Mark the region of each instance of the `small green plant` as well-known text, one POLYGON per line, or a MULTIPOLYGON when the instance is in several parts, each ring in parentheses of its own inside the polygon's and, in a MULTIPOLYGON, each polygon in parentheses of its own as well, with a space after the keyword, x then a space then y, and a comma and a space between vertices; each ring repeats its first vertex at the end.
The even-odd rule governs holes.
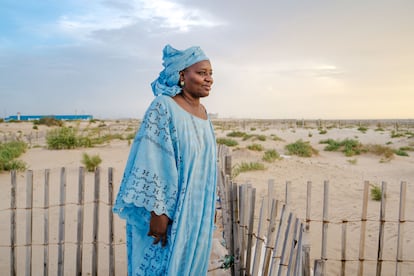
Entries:
POLYGON ((218 143, 216 144, 223 144, 230 147, 237 146, 238 144, 238 142, 232 139, 224 138, 217 138, 216 142, 218 143))
POLYGON ((260 141, 266 141, 266 136, 264 135, 257 135, 256 138, 260 141))
POLYGON ((229 133, 228 132, 227 137, 243 137, 247 134, 244 132, 237 131, 233 131, 229 133))
POLYGON ((382 198, 382 192, 381 188, 377 185, 375 185, 371 184, 371 189, 370 191, 371 199, 376 201, 380 201, 382 198))
POLYGON ((357 130, 363 133, 367 133, 365 132, 369 129, 367 127, 361 126, 360 127, 359 126, 357 130))
POLYGON ((327 130, 325 129, 319 129, 319 134, 322 135, 327 134, 327 130))
POLYGON ((393 130, 391 132, 391 138, 395 138, 402 137, 405 135, 403 133, 393 130))
POLYGON ((34 121, 34 125, 45 125, 50 127, 51 126, 63 126, 63 121, 56 119, 53 117, 44 117, 34 121))
POLYGON ((270 163, 275 161, 276 160, 280 159, 280 155, 279 154, 277 151, 272 149, 273 150, 269 150, 265 151, 264 155, 262 159, 262 160, 270 163))
POLYGON ((255 144, 257 143, 249 145, 246 147, 250 150, 257 151, 263 151, 264 149, 264 147, 260 144, 255 144))
POLYGON ((327 151, 341 151, 347 156, 359 155, 363 149, 362 144, 361 144, 356 140, 350 139, 346 139, 342 141, 338 141, 333 139, 326 139, 328 140, 324 140, 320 141, 320 144, 327 144, 327 145, 324 150, 327 151))
POLYGON ((19 141, 11 141, 13 142, 1 143, 0 144, 0 172, 3 171, 17 170, 21 171, 26 169, 26 165, 23 161, 17 160, 15 160, 25 152, 27 148, 27 144, 23 142, 19 141))
POLYGON ((232 171, 233 177, 235 177, 241 173, 249 171, 263 170, 267 169, 265 167, 262 163, 255 162, 245 163, 247 162, 243 162, 239 164, 237 164, 234 166, 232 171))
POLYGON ((399 156, 403 156, 408 157, 409 155, 408 153, 400 148, 401 149, 394 150, 394 153, 399 156))
POLYGON ((279 141, 283 142, 284 140, 276 135, 275 134, 271 134, 271 139, 274 141, 279 141))
POLYGON ((302 157, 310 157, 314 154, 316 154, 319 152, 311 146, 309 142, 305 142, 300 139, 301 140, 298 140, 294 143, 289 144, 285 147, 289 154, 294 155, 296 155, 302 157))
POLYGON ((102 160, 99 155, 94 155, 90 156, 86 153, 83 153, 82 158, 82 164, 86 166, 87 171, 91 172, 95 171, 97 167, 101 164, 102 160))
POLYGON ((47 144, 49 149, 72 149, 76 147, 77 145, 77 137, 74 128, 62 127, 61 128, 57 128, 47 132, 46 137, 47 144))

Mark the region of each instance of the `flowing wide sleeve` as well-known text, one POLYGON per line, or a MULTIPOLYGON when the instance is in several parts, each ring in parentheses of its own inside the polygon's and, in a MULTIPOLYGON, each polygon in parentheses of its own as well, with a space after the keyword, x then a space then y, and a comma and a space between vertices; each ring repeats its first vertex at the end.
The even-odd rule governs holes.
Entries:
POLYGON ((148 215, 150 211, 154 211, 157 215, 166 214, 172 220, 176 207, 178 183, 178 178, 176 148, 177 139, 176 131, 172 123, 171 115, 164 102, 158 97, 152 102, 145 115, 142 124, 135 138, 132 146, 114 208, 114 212, 133 223, 142 216, 148 215))

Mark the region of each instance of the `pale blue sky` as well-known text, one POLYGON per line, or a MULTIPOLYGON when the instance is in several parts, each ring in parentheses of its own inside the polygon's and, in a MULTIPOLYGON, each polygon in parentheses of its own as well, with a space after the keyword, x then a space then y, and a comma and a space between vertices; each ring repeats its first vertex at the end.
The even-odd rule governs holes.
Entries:
POLYGON ((181 49, 194 45, 201 46, 212 61, 215 81, 211 95, 203 101, 210 113, 218 113, 220 117, 245 118, 307 118, 311 119, 382 118, 414 118, 414 0, 329 0, 250 1, 244 0, 210 1, 186 0, 122 0, 82 1, 78 0, 56 1, 0 0, 0 117, 15 114, 62 114, 87 113, 99 118, 141 117, 153 97, 150 85, 161 69, 161 53, 165 43, 181 49))

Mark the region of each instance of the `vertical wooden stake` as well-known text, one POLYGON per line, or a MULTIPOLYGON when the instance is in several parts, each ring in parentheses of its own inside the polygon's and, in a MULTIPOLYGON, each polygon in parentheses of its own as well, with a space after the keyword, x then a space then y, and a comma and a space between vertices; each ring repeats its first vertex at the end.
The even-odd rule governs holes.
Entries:
POLYGON ((65 241, 65 213, 66 191, 66 185, 67 187, 66 178, 66 170, 63 166, 61 169, 60 182, 60 206, 59 221, 59 225, 58 230, 59 228, 58 241, 58 270, 57 274, 60 276, 64 276, 64 263, 65 241))
POLYGON ((255 252, 254 257, 252 273, 251 275, 258 275, 259 273, 259 266, 261 257, 262 249, 264 242, 264 231, 266 219, 266 214, 267 206, 265 198, 262 198, 258 228, 257 233, 255 252))
POLYGON ((84 166, 79 168, 78 191, 78 200, 77 221, 78 225, 77 226, 77 242, 76 265, 76 274, 77 276, 81 276, 82 274, 83 254, 83 237, 84 215, 84 204, 85 182, 85 170, 84 166))
POLYGON ((92 276, 97 276, 98 274, 98 251, 99 247, 98 244, 99 222, 99 210, 100 188, 100 168, 98 167, 95 171, 94 195, 94 199, 93 220, 93 234, 92 232, 93 239, 92 244, 93 242, 92 261, 92 276))
POLYGON ((324 192, 323 211, 323 215, 322 236, 322 245, 321 252, 322 268, 322 272, 325 276, 325 263, 327 259, 327 250, 326 252, 327 246, 327 242, 328 226, 329 220, 328 222, 329 216, 328 218, 329 208, 329 181, 324 181, 324 192))
POLYGON ((341 276, 345 276, 346 262, 346 252, 347 234, 347 220, 343 220, 342 223, 342 230, 341 249, 341 276))
POLYGON ((28 169, 27 173, 27 177, 26 182, 27 180, 26 193, 26 275, 29 276, 32 274, 32 234, 33 226, 32 228, 33 218, 33 171, 28 169))
POLYGON ((253 244, 254 222, 255 205, 256 193, 256 189, 252 187, 251 191, 248 196, 249 201, 248 218, 247 240, 247 244, 246 263, 246 275, 248 276, 252 274, 250 274, 251 268, 251 264, 252 254, 251 254, 253 244))
POLYGON ((45 172, 44 193, 44 256, 43 275, 46 276, 48 275, 49 267, 49 218, 50 214, 49 201, 49 194, 50 174, 50 170, 46 168, 45 172))
POLYGON ((400 187, 400 197, 399 214, 398 235, 397 246, 396 267, 396 271, 395 275, 398 276, 402 275, 401 272, 401 267, 403 259, 403 243, 405 219, 405 215, 406 193, 406 182, 402 181, 400 187))
POLYGON ((10 207, 11 211, 10 218, 10 228, 11 226, 10 233, 11 231, 10 240, 10 274, 11 276, 15 276, 17 272, 17 266, 16 249, 15 251, 16 243, 16 188, 17 184, 16 175, 16 171, 14 170, 12 171, 11 172, 11 200, 10 207))
POLYGON ((109 233, 109 274, 110 276, 114 276, 115 274, 115 264, 114 243, 114 224, 112 208, 113 206, 113 169, 112 167, 108 169, 108 201, 109 209, 108 207, 109 233))
POLYGON ((382 270, 382 263, 383 259, 382 259, 384 244, 384 230, 385 222, 386 202, 386 190, 387 184, 386 182, 382 182, 381 195, 381 201, 380 216, 379 237, 378 247, 377 262, 376 274, 377 276, 381 276, 382 270))
POLYGON ((361 224, 360 238, 359 249, 359 257, 358 270, 357 275, 359 276, 363 276, 364 274, 364 269, 365 247, 365 237, 366 227, 367 215, 368 197, 369 185, 369 181, 365 181, 364 184, 363 201, 362 205, 361 224))

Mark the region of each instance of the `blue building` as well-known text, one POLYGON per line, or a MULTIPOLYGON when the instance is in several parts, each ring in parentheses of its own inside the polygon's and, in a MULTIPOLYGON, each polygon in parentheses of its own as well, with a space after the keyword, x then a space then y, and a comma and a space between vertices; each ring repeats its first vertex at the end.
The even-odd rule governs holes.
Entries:
POLYGON ((94 116, 90 115, 22 115, 18 113, 17 115, 12 115, 5 118, 4 117, 4 121, 8 122, 9 121, 30 121, 39 120, 43 118, 53 118, 57 120, 67 121, 80 120, 92 120, 94 116))

